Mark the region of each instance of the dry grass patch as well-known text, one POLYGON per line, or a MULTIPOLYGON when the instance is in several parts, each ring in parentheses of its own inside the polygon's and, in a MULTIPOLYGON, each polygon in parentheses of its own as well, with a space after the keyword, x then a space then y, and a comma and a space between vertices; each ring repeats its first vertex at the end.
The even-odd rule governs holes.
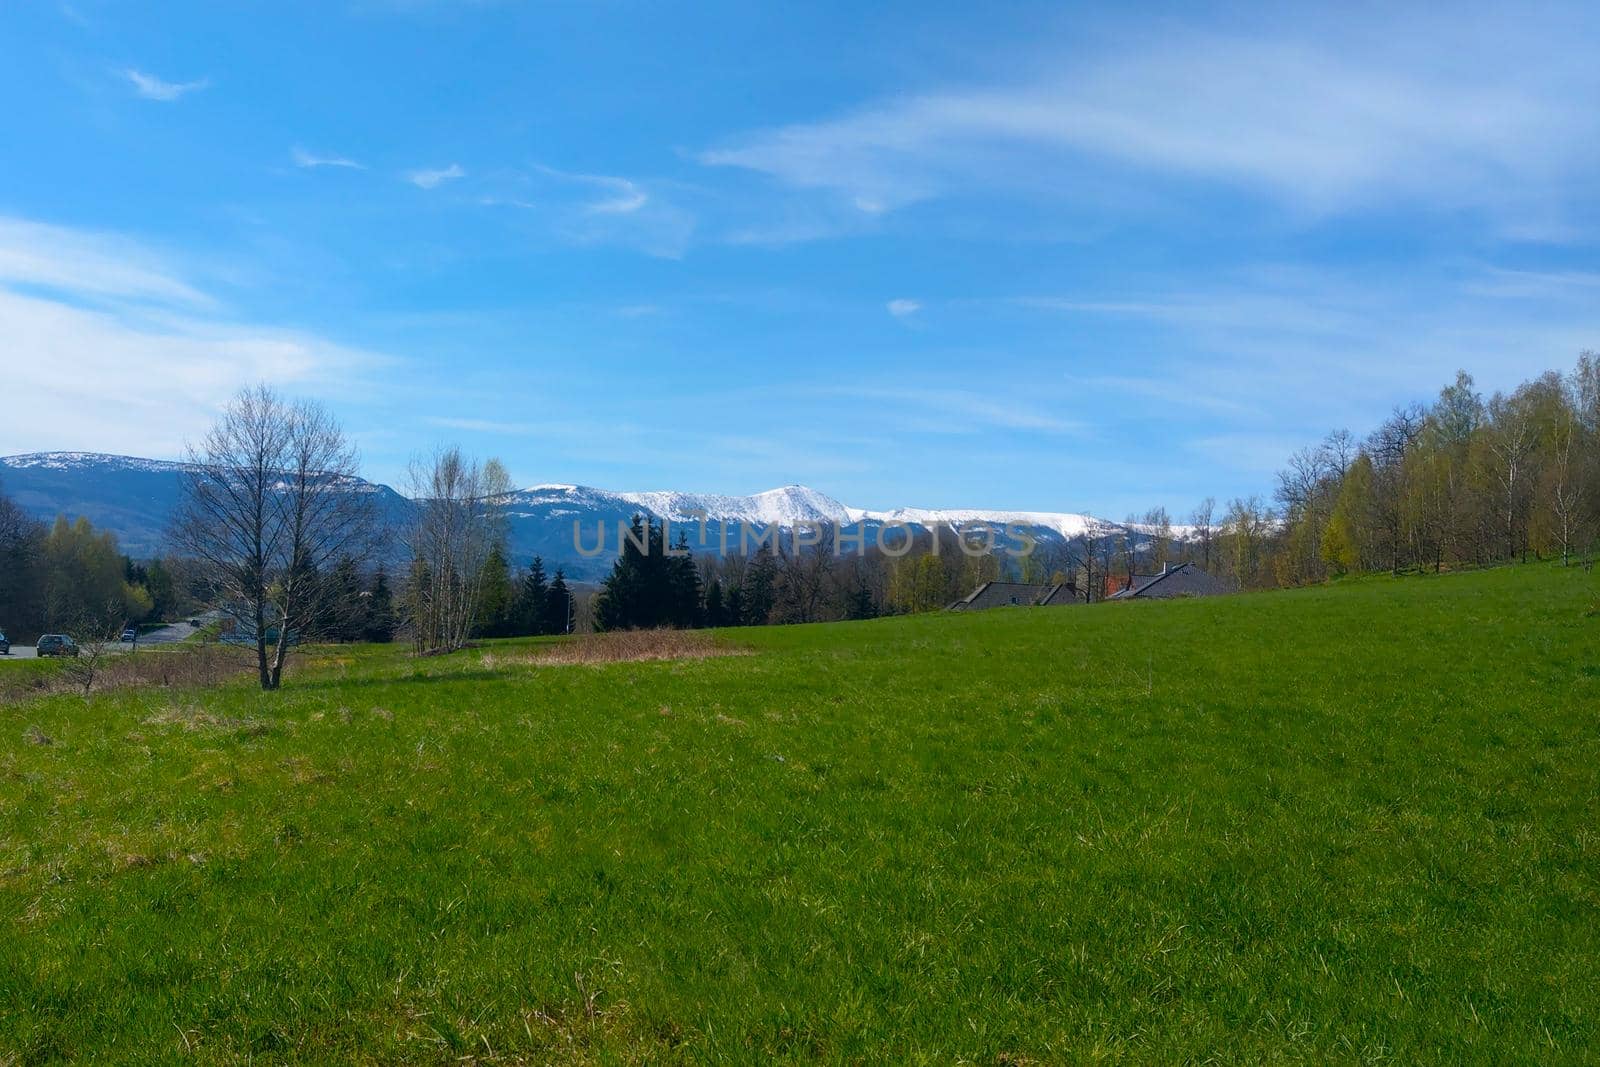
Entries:
POLYGON ((94 662, 71 660, 46 666, 31 663, 11 666, 0 672, 0 702, 10 702, 67 692, 84 692, 86 682, 90 692, 152 687, 171 688, 180 687, 209 688, 252 672, 253 664, 239 650, 217 645, 197 645, 123 653, 107 653, 94 662))
POLYGON ((243 736, 258 736, 272 730, 272 724, 265 720, 253 717, 234 717, 214 715, 195 705, 174 706, 168 707, 144 720, 146 725, 158 726, 177 725, 188 731, 212 730, 237 733, 243 736))
POLYGON ((606 664, 612 663, 701 659, 751 654, 751 649, 720 643, 708 632, 661 629, 583 635, 570 640, 536 649, 521 660, 538 665, 606 664))
POLYGON ((176 687, 210 687, 250 672, 253 668, 253 662, 237 649, 219 645, 200 645, 186 648, 153 650, 119 655, 102 660, 93 685, 97 689, 129 688, 143 686, 176 687))

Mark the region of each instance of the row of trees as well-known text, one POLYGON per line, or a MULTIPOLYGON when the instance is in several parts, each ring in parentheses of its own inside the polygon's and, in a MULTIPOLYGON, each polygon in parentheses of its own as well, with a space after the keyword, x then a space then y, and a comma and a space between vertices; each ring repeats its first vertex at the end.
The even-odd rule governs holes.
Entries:
POLYGON ((661 627, 744 626, 868 618, 941 608, 982 582, 1002 576, 1002 563, 995 554, 969 555, 961 550, 957 533, 948 528, 910 533, 911 542, 902 554, 892 555, 875 546, 842 553, 833 548, 838 531, 825 526, 811 529, 808 537, 764 540, 752 555, 692 555, 683 532, 668 552, 661 522, 636 515, 617 559, 594 604, 594 626, 600 630, 661 627))
POLYGON ((170 617, 198 606, 193 569, 180 559, 135 560, 123 554, 113 533, 97 530, 82 516, 73 522, 61 516, 50 526, 33 519, 14 501, 0 493, 0 620, 13 642, 31 640, 42 632, 82 630, 97 637, 120 627, 170 617))
POLYGON ((534 557, 520 575, 512 575, 505 550, 497 546, 491 551, 481 583, 482 601, 474 634, 481 637, 513 637, 568 633, 573 630, 576 602, 566 580, 564 570, 558 567, 553 578, 548 575, 542 557, 534 557))
POLYGON ((311 635, 328 641, 386 643, 392 641, 401 622, 389 580, 387 567, 381 562, 369 574, 355 558, 345 557, 339 561, 326 581, 321 582, 321 607, 314 615, 309 630, 311 635))
POLYGON ((1329 435, 1319 446, 1298 451, 1278 477, 1277 515, 1262 516, 1269 531, 1257 577, 1260 582, 1295 584, 1355 571, 1431 568, 1556 556, 1566 563, 1591 552, 1600 522, 1600 356, 1585 351, 1570 374, 1547 372, 1510 392, 1484 397, 1464 371, 1431 402, 1398 408, 1363 441, 1343 432, 1329 435))
POLYGON ((1484 397, 1464 371, 1430 403, 1399 407, 1365 439, 1341 429, 1289 458, 1270 505, 1255 495, 1220 504, 1208 497, 1181 524, 1160 506, 1119 524, 1092 524, 1075 537, 1041 542, 1030 555, 1016 560, 963 553, 955 530, 920 531, 906 554, 891 558, 877 549, 841 557, 830 550, 832 530, 816 546, 764 545, 753 556, 672 560, 663 552, 658 524, 636 519, 631 537, 597 601, 596 624, 599 628, 793 623, 939 609, 990 579, 1005 577, 1038 584, 1072 581, 1082 600, 1097 601, 1123 585, 1129 575, 1187 562, 1248 588, 1303 584, 1353 572, 1448 567, 1544 557, 1589 561, 1600 532, 1600 354, 1584 352, 1571 373, 1548 372, 1508 392, 1484 397))
POLYGON ((500 503, 512 488, 504 467, 495 459, 480 463, 449 447, 413 464, 410 471, 411 518, 398 534, 409 561, 402 590, 392 590, 385 565, 368 571, 370 561, 387 557, 394 543, 380 522, 371 494, 360 491, 357 453, 328 412, 313 403, 286 401, 264 385, 238 393, 201 443, 190 449, 182 504, 173 526, 173 539, 201 575, 211 600, 232 617, 237 640, 252 647, 261 688, 278 688, 290 649, 304 639, 385 641, 404 629, 419 654, 454 650, 476 636, 568 632, 574 601, 561 571, 548 581, 540 559, 513 581, 507 564, 505 515, 500 503))

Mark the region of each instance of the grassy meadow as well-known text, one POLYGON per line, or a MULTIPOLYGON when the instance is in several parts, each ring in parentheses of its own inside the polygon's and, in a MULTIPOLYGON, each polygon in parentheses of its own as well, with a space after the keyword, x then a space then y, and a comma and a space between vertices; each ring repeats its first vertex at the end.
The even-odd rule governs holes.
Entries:
POLYGON ((500 641, 453 656, 412 660, 399 648, 312 649, 277 695, 234 684, 8 698, 0 708, 0 1062, 755 1062, 1034 1063, 1108 1061, 1583 1062, 1600 1053, 1600 575, 1535 565, 1208 600, 995 612, 724 632, 710 639, 732 655, 603 664, 542 662, 545 641, 500 641))

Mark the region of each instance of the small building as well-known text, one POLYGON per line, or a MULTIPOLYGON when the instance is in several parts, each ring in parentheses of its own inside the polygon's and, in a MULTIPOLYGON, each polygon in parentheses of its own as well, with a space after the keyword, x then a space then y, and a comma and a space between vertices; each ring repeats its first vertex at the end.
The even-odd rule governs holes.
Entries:
POLYGON ((1236 592, 1236 587, 1229 581, 1208 573, 1190 561, 1174 566, 1163 566, 1162 573, 1151 575, 1133 575, 1120 590, 1109 595, 1110 600, 1141 599, 1168 599, 1220 595, 1236 592))
POLYGON ((966 597, 951 604, 947 610, 956 611, 971 611, 1010 606, 1054 606, 1083 603, 1084 599, 1072 581, 1050 584, 1037 584, 1001 581, 990 581, 984 583, 966 597))

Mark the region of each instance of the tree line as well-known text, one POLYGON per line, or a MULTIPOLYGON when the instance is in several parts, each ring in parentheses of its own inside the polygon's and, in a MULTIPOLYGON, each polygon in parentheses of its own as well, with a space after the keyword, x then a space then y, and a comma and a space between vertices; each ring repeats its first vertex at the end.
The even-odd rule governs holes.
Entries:
POLYGON ((661 551, 660 523, 639 517, 596 603, 597 628, 758 625, 851 619, 940 609, 989 580, 1004 578, 1042 585, 1071 582, 1082 601, 1094 602, 1125 586, 1132 576, 1187 562, 1246 588, 1288 587, 1359 572, 1429 570, 1538 558, 1590 564, 1600 530, 1600 353, 1583 352, 1571 372, 1547 372, 1509 391, 1484 396, 1464 370, 1432 400, 1398 407, 1364 439, 1341 429, 1288 458, 1270 503, 1257 496, 1235 498, 1223 506, 1208 497, 1181 523, 1162 506, 1129 516, 1123 524, 1095 523, 1073 537, 1042 542, 1021 560, 963 554, 956 529, 918 530, 907 553, 892 557, 876 548, 842 557, 831 551, 828 531, 814 547, 762 544, 754 555, 671 561, 661 551))
POLYGON ((71 521, 62 515, 49 525, 31 517, 13 500, 0 491, 0 627, 14 643, 30 642, 44 632, 80 632, 95 639, 126 626, 171 618, 201 606, 195 570, 182 558, 170 557, 137 560, 123 553, 113 532, 97 530, 83 517, 71 521))
POLYGON ((1278 476, 1274 513, 1246 501, 1230 528, 1248 520, 1266 531, 1245 572, 1254 584, 1298 584, 1359 571, 1433 569, 1537 558, 1559 558, 1563 564, 1590 559, 1600 521, 1600 355, 1585 351, 1569 373, 1547 372, 1509 391, 1484 396, 1464 370, 1429 403, 1400 406, 1363 440, 1341 431, 1295 453, 1278 476))

